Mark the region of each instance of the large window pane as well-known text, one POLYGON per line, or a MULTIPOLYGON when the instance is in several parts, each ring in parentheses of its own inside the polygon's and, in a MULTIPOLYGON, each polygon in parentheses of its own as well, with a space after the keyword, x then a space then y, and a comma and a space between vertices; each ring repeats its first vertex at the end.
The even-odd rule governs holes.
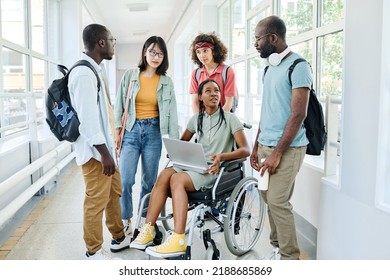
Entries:
POLYGON ((21 93, 26 92, 26 70, 25 63, 26 59, 25 55, 10 49, 3 47, 2 51, 3 67, 3 89, 4 93, 21 93))
POLYGON ((259 3, 263 1, 264 0, 248 0, 248 9, 251 9, 258 5, 259 3))
POLYGON ((330 95, 341 96, 342 94, 342 68, 343 46, 343 32, 337 32, 339 33, 330 34, 319 38, 319 51, 320 55, 319 68, 319 75, 320 85, 318 89, 322 97, 330 95))
POLYGON ((244 55, 245 51, 245 41, 246 43, 245 36, 245 1, 243 0, 233 0, 232 15, 233 26, 232 35, 232 56, 233 58, 238 57, 244 55))
MULTIPOLYGON (((229 1, 226 1, 218 10, 218 32, 220 37, 224 43, 229 49, 230 47, 230 29, 229 22, 230 24, 229 11, 229 1)), ((229 56, 230 58, 231 54, 229 51, 229 56)))
POLYGON ((57 59, 59 59, 59 55, 60 47, 59 43, 60 39, 59 40, 60 33, 59 20, 60 16, 59 3, 57 0, 50 0, 48 3, 47 21, 48 21, 47 31, 48 41, 47 43, 48 47, 47 54, 51 57, 57 59))
POLYGON ((33 58, 32 61, 32 68, 33 72, 32 83, 33 92, 36 93, 43 93, 43 92, 45 85, 45 63, 42 59, 33 58))
POLYGON ((313 27, 313 0, 281 0, 281 17, 285 22, 287 26, 287 37, 293 37, 298 34, 311 30, 313 27))
POLYGON ((25 23, 26 18, 25 14, 26 8, 25 0, 1 0, 1 17, 2 37, 19 45, 26 46, 25 23))
POLYGON ((260 121, 261 103, 262 96, 263 90, 263 76, 265 65, 265 61, 258 56, 250 58, 248 61, 249 67, 248 76, 249 74, 248 81, 248 98, 250 98, 250 101, 248 105, 248 109, 252 111, 252 117, 253 123, 257 125, 260 121))
MULTIPOLYGON (((3 93, 26 93, 26 56, 15 51, 3 47, 2 51, 3 67, 3 93)), ((3 98, 4 114, 4 121, 5 125, 12 125, 27 120, 27 103, 25 97, 10 96, 10 98, 3 98)), ((12 134, 27 127, 20 128, 20 127, 5 132, 6 135, 12 134)))
POLYGON ((31 7, 31 30, 32 34, 31 38, 32 42, 32 49, 35 51, 42 53, 46 53, 46 50, 44 48, 44 0, 33 0, 34 3, 31 7))
POLYGON ((291 49, 295 52, 302 56, 304 58, 311 64, 312 64, 312 45, 313 41, 312 40, 308 40, 291 46, 291 49))
POLYGON ((343 10, 343 5, 344 1, 342 0, 322 0, 320 4, 320 18, 319 16, 320 23, 319 21, 320 26, 322 26, 330 24, 338 21, 343 19, 344 15, 343 10))
POLYGON ((246 47, 250 48, 254 46, 254 41, 255 43, 254 37, 255 29, 258 22, 264 18, 270 15, 270 8, 267 8, 248 20, 248 33, 247 31, 248 37, 247 35, 248 41, 248 46, 246 47))
POLYGON ((245 62, 243 61, 238 63, 237 63, 232 66, 234 70, 235 74, 235 78, 237 90, 239 92, 235 93, 238 94, 239 98, 238 107, 236 113, 239 117, 239 118, 244 119, 245 117, 245 97, 246 99, 245 92, 245 62))
POLYGON ((42 94, 44 93, 45 83, 45 63, 44 61, 39 59, 33 58, 32 63, 33 77, 32 81, 33 93, 39 94, 35 96, 36 116, 38 118, 43 116, 44 114, 44 98, 42 94))

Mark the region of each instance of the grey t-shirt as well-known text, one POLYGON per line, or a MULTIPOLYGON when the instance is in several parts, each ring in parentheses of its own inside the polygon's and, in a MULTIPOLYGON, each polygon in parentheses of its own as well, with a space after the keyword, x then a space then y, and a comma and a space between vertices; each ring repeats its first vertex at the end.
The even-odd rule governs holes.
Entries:
MULTIPOLYGON (((223 112, 227 123, 223 122, 220 126, 218 123, 220 115, 220 110, 217 110, 214 114, 210 115, 204 112, 202 132, 203 131, 202 136, 197 135, 198 143, 202 144, 205 154, 207 160, 209 160, 212 155, 228 152, 231 152, 233 148, 234 140, 233 134, 239 130, 243 130, 243 126, 237 116, 233 113, 227 112, 223 112)), ((188 130, 193 133, 197 133, 197 126, 198 112, 190 120, 187 126, 188 130)))

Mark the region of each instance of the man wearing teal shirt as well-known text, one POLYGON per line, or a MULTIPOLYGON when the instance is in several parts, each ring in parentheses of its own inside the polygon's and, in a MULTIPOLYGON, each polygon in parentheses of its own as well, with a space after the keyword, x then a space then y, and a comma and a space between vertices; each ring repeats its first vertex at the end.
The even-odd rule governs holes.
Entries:
POLYGON ((269 180, 268 190, 260 192, 268 207, 268 212, 271 231, 270 236, 271 244, 274 248, 270 259, 299 259, 300 253, 296 235, 295 223, 290 200, 292 196, 295 182, 295 178, 302 164, 306 151, 307 140, 303 123, 306 116, 312 77, 310 67, 307 63, 301 63, 296 66, 291 76, 291 85, 288 75, 290 65, 300 56, 292 52, 286 44, 286 27, 282 19, 272 15, 262 20, 257 24, 255 32, 255 46, 261 57, 265 59, 269 67, 264 79, 263 96, 259 129, 251 156, 251 167, 260 172, 261 177, 267 169, 270 175, 269 180))

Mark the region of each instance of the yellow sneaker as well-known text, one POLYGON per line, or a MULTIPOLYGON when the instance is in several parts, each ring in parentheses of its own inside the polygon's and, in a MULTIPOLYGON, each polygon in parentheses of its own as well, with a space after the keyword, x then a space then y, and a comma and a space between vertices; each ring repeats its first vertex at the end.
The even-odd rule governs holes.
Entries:
POLYGON ((185 254, 186 248, 187 247, 185 239, 185 234, 181 234, 171 233, 163 244, 157 246, 149 247, 145 250, 145 252, 152 256, 161 258, 176 257, 185 254))
POLYGON ((143 225, 137 237, 134 241, 130 243, 130 248, 133 248, 141 250, 145 250, 146 248, 147 247, 153 244, 154 234, 154 226, 151 225, 151 223, 148 223, 143 225))

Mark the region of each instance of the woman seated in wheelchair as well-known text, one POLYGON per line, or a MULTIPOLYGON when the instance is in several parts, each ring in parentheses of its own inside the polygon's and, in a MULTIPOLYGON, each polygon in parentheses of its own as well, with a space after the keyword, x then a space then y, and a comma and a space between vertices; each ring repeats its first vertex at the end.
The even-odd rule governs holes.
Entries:
POLYGON ((151 194, 145 222, 140 231, 136 239, 130 243, 130 248, 140 249, 153 256, 164 258, 175 257, 185 254, 186 246, 185 234, 188 206, 188 201, 187 192, 194 192, 199 191, 201 187, 208 186, 211 188, 217 177, 220 165, 222 161, 244 158, 250 155, 250 149, 246 139, 242 124, 234 113, 224 112, 220 103, 220 89, 218 84, 213 80, 208 79, 202 82, 198 88, 199 105, 200 113, 196 113, 190 120, 185 131, 181 136, 181 140, 186 141, 190 141, 194 134, 197 134, 198 142, 202 144, 205 152, 206 157, 210 157, 213 161, 208 170, 208 174, 202 174, 173 167, 164 169, 159 175, 151 194), (172 207, 174 215, 174 231, 161 245, 153 246, 154 228, 157 219, 168 197, 168 193, 171 193, 172 201, 172 207), (237 148, 231 151, 235 141, 237 148))

